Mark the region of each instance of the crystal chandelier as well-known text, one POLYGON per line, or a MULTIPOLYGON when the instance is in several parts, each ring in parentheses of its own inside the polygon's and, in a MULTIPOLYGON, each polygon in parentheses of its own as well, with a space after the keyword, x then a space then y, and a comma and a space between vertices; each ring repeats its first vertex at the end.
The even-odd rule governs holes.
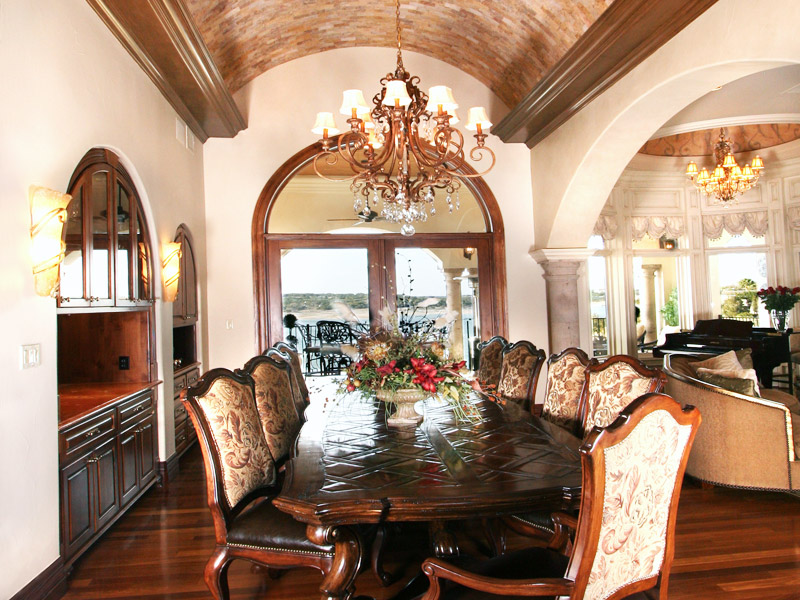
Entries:
POLYGON ((733 200, 737 194, 742 194, 753 187, 757 182, 764 167, 763 161, 758 155, 752 160, 752 164, 746 164, 742 168, 737 164, 732 153, 730 139, 725 139, 724 129, 721 129, 719 139, 715 145, 714 152, 716 166, 711 174, 705 167, 698 173, 697 164, 691 160, 687 166, 686 174, 697 188, 708 196, 713 196, 723 203, 733 200))
POLYGON ((407 236, 415 234, 414 223, 426 221, 429 215, 436 215, 434 187, 445 191, 449 212, 459 209, 458 191, 461 185, 459 178, 474 178, 488 173, 495 164, 495 154, 485 145, 486 131, 492 125, 483 107, 469 108, 466 130, 475 131, 476 145, 469 152, 470 160, 477 162, 488 156, 491 163, 483 172, 471 174, 456 173, 457 169, 466 164, 464 135, 454 127, 458 120, 454 110, 459 107, 447 86, 432 86, 427 95, 418 88, 419 77, 411 75, 404 69, 401 52, 400 0, 396 0, 397 69, 380 80, 382 88, 372 99, 373 107, 367 106, 361 90, 344 90, 340 112, 348 117, 349 129, 337 137, 338 132, 331 112, 319 112, 312 132, 322 136, 322 150, 312 159, 317 176, 330 181, 349 181, 354 198, 354 212, 366 214, 381 205, 380 215, 388 221, 402 224, 401 233, 407 236), (330 177, 319 169, 337 165, 341 159, 354 175, 344 178, 330 177))

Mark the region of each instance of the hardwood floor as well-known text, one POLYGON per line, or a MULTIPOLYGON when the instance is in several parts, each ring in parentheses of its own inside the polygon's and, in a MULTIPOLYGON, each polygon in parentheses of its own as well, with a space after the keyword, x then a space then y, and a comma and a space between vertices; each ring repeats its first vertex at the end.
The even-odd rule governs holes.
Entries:
MULTIPOLYGON (((720 488, 706 489, 687 481, 683 489, 678 517, 676 551, 669 588, 669 600, 800 600, 800 499, 786 494, 747 492, 720 488)), ((75 565, 66 599, 83 600, 112 598, 120 600, 163 599, 211 599, 202 577, 203 569, 213 544, 213 531, 205 494, 200 451, 196 446, 181 459, 181 471, 172 483, 168 495, 154 488, 134 507, 75 565)), ((272 600, 316 598, 321 576, 313 570, 295 570, 274 581, 261 571, 253 571, 247 563, 237 560, 230 569, 231 598, 238 600, 268 598, 272 600)), ((398 584, 390 588, 381 588, 368 570, 357 579, 358 592, 384 599, 398 590, 398 584)), ((414 565, 405 568, 409 576, 413 573, 414 565)))

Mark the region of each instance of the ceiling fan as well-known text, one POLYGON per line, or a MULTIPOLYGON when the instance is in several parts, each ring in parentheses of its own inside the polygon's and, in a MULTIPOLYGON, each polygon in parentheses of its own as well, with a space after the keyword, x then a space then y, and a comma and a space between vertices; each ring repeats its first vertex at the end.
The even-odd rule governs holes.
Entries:
MULTIPOLYGON (((356 214, 357 219, 353 226, 362 225, 360 224, 386 221, 386 219, 373 210, 369 210, 369 212, 365 214, 363 211, 356 214)), ((327 219, 331 222, 342 221, 352 221, 352 218, 339 218, 337 219, 327 219)))

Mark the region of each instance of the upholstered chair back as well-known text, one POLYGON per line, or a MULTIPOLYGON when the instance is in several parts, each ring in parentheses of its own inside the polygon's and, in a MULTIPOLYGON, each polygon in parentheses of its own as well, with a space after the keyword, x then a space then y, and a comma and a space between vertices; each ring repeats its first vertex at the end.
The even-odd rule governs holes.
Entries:
POLYGON ((579 432, 580 414, 580 401, 585 380, 585 370, 589 362, 589 358, 583 350, 576 348, 569 348, 558 354, 551 355, 548 360, 547 389, 542 410, 542 418, 573 432, 579 432))
POLYGON ((290 345, 284 342, 279 342, 273 347, 277 350, 288 356, 290 361, 293 376, 298 390, 303 403, 307 405, 309 401, 309 392, 303 375, 300 357, 297 351, 290 345))
POLYGON ((583 435, 587 435, 595 426, 605 427, 611 424, 626 406, 643 394, 663 391, 666 384, 666 377, 660 369, 650 369, 639 361, 626 355, 615 355, 600 363, 593 360, 585 369, 585 382, 581 398, 583 435))
POLYGON ((532 343, 525 341, 519 341, 504 348, 502 352, 502 361, 500 379, 497 390, 500 396, 518 403, 528 410, 533 402, 539 375, 545 360, 545 354, 543 350, 538 350, 532 343))
POLYGON ((251 376, 255 383, 255 401, 263 432, 271 454, 277 463, 282 463, 289 457, 291 450, 302 424, 296 407, 294 387, 290 364, 285 360, 276 360, 269 356, 256 356, 245 364, 243 371, 251 376))
POLYGON ((227 524, 251 499, 263 494, 263 489, 274 484, 276 475, 275 464, 264 436, 256 406, 253 380, 248 374, 237 374, 222 368, 209 371, 191 387, 187 390, 183 400, 199 438, 206 472, 208 500, 214 520, 218 539, 224 540, 227 524))
POLYGON ((575 546, 567 572, 567 578, 575 582, 574 593, 569 597, 597 600, 626 597, 630 594, 651 588, 660 582, 660 598, 666 598, 668 578, 674 552, 674 531, 681 485, 688 457, 701 417, 697 409, 690 406, 683 409, 671 397, 661 394, 650 394, 631 403, 609 428, 595 428, 580 449, 583 469, 582 497, 575 546))
POLYGON ((497 387, 500 381, 500 374, 502 366, 502 350, 509 344, 502 336, 495 336, 485 342, 478 344, 478 350, 480 351, 477 377, 481 384, 491 386, 497 387))

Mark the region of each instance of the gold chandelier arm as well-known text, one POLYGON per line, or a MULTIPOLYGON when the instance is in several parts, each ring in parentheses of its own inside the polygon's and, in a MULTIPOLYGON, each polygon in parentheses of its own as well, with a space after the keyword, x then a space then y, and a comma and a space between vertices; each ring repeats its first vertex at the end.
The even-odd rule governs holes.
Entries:
POLYGON ((496 162, 496 157, 493 151, 488 146, 476 146, 470 150, 470 159, 476 163, 481 162, 485 157, 486 152, 491 158, 491 164, 483 171, 472 174, 460 174, 459 177, 466 178, 473 178, 482 177, 492 170, 496 162))
POLYGON ((321 152, 315 156, 312 162, 313 168, 316 175, 325 180, 333 182, 343 182, 352 181, 360 175, 356 172, 353 176, 341 178, 331 177, 322 173, 319 169, 318 162, 324 158, 324 163, 330 166, 335 166, 339 160, 338 153, 329 150, 321 152))

